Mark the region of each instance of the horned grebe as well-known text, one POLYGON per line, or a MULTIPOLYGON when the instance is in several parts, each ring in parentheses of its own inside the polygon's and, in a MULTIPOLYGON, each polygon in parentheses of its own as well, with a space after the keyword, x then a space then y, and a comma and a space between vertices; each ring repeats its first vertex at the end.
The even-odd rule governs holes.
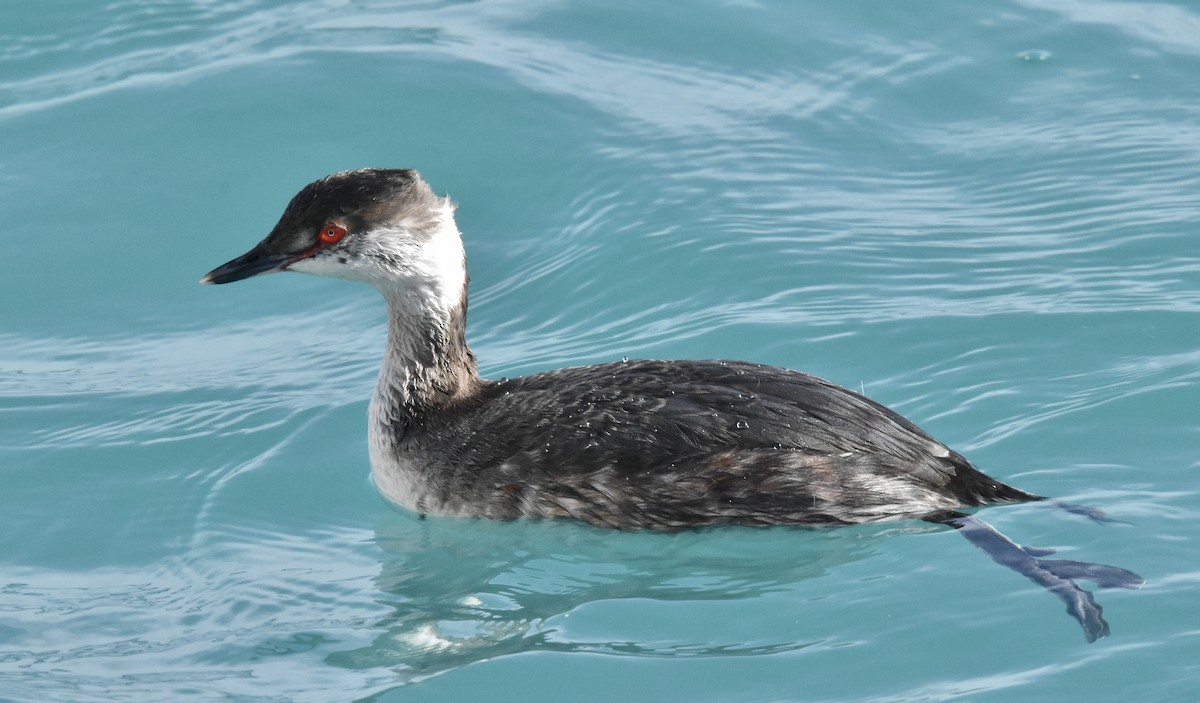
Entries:
POLYGON ((893 411, 857 393, 798 371, 734 361, 630 361, 549 371, 515 379, 482 380, 465 338, 467 278, 464 250, 449 198, 438 197, 414 170, 363 169, 334 174, 306 186, 293 198, 270 234, 247 253, 211 271, 200 282, 222 284, 269 272, 287 270, 368 282, 387 299, 389 339, 369 412, 369 446, 373 480, 386 500, 422 514, 496 518, 573 518, 599 527, 674 530, 713 525, 837 525, 915 518, 954 526, 993 558, 1048 588, 1062 598, 1091 641, 1110 632, 1099 605, 1073 579, 1086 578, 1103 587, 1140 587, 1143 579, 1125 569, 1099 564, 1041 558, 1049 551, 1021 548, 960 508, 1043 499, 997 481, 893 411))

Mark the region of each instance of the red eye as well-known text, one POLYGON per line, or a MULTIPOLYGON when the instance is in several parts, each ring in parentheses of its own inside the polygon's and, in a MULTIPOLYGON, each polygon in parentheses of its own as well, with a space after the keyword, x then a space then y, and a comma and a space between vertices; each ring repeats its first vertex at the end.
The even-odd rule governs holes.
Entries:
POLYGON ((347 232, 346 228, 336 223, 331 222, 324 225, 321 230, 319 236, 319 240, 324 244, 329 245, 337 243, 346 236, 347 232))

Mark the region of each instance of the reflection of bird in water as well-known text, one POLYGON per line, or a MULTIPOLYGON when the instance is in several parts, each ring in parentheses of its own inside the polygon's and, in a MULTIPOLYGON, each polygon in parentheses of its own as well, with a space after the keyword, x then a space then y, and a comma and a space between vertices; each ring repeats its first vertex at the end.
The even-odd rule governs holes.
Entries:
POLYGON ((1019 547, 959 508, 1042 499, 988 477, 902 416, 854 392, 800 372, 733 361, 634 361, 557 370, 513 379, 481 380, 465 337, 467 278, 463 248, 449 199, 436 196, 415 171, 370 169, 337 173, 309 185, 296 195, 271 233, 252 250, 205 275, 203 283, 225 283, 272 271, 291 270, 372 283, 388 302, 388 344, 370 411, 370 456, 375 483, 387 500, 420 513, 498 518, 573 518, 598 526, 672 531, 708 525, 839 525, 917 518, 953 526, 998 562, 1018 571, 1061 597, 1090 640, 1109 634, 1099 606, 1074 580, 1088 579, 1103 587, 1139 587, 1143 580, 1131 572, 1106 565, 1042 558, 1049 552, 1019 547))
MULTIPOLYGON (((494 523, 466 531, 452 521, 407 519, 385 515, 377 525, 375 543, 382 553, 382 568, 374 583, 395 611, 371 624, 380 631, 369 645, 330 654, 329 663, 353 669, 388 667, 412 681, 478 661, 524 652, 577 652, 639 657, 737 657, 796 651, 837 638, 837 616, 813 619, 800 612, 786 625, 768 628, 756 623, 752 643, 739 636, 738 608, 672 628, 650 626, 648 630, 600 627, 613 614, 639 608, 667 614, 678 604, 688 612, 702 601, 725 601, 772 602, 773 594, 794 592, 797 585, 878 553, 880 544, 895 536, 937 532, 939 527, 913 522, 830 530, 783 531, 741 530, 715 535, 697 531, 670 533, 630 532, 615 542, 609 532, 533 521, 494 523)), ((829 582, 808 592, 807 598, 826 598, 822 591, 842 592, 840 584, 829 582)), ((858 613, 860 602, 839 605, 858 613)))

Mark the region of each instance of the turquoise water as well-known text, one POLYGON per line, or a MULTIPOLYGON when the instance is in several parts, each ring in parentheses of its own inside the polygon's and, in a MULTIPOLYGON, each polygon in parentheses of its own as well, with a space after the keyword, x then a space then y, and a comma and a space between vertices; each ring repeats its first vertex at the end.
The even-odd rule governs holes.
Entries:
POLYGON ((1200 499, 1195 488, 1200 461, 1200 11, 1194 5, 1042 0, 992 3, 712 3, 420 2, 13 2, 0 9, 0 204, 5 226, 0 301, 0 701, 532 701, 1195 701, 1200 693, 1200 499), (800 368, 863 391, 905 413, 995 475, 1028 490, 1097 506, 1127 524, 1102 525, 1038 505, 987 509, 982 516, 1016 541, 1133 569, 1149 580, 1143 590, 1097 592, 1114 634, 1090 646, 1057 599, 989 560, 956 534, 915 522, 825 531, 724 529, 668 536, 607 533, 576 525, 424 520, 386 508, 369 483, 364 415, 383 341, 383 303, 365 287, 289 274, 217 288, 197 286, 198 276, 258 241, 299 186, 328 172, 367 165, 414 167, 457 201, 472 271, 471 339, 487 376, 629 357, 731 357, 800 368))

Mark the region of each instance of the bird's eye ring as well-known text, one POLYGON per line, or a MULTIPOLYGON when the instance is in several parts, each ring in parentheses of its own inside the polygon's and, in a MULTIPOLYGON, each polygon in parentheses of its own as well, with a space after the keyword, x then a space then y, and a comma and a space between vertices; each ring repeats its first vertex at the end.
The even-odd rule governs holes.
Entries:
POLYGON ((322 244, 328 245, 335 244, 345 237, 347 233, 347 229, 343 226, 333 222, 325 224, 320 230, 319 239, 322 244))

